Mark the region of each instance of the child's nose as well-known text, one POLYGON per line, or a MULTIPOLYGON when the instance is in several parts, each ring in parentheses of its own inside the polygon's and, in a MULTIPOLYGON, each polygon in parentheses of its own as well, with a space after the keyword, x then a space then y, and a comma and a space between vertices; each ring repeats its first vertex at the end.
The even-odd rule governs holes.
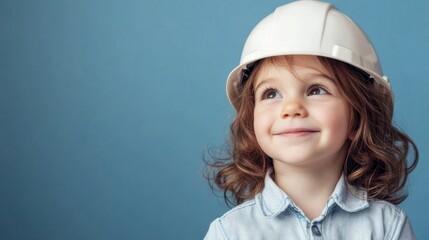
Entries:
POLYGON ((302 102, 298 99, 289 99, 291 100, 286 100, 283 105, 281 115, 282 118, 299 117, 305 117, 309 114, 308 113, 306 109, 303 105, 302 102))

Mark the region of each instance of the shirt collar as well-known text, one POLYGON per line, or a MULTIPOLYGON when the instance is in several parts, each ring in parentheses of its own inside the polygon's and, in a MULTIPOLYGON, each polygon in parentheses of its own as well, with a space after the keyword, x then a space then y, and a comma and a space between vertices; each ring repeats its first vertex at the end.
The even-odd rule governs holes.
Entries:
MULTIPOLYGON (((274 217, 284 211, 290 206, 294 209, 295 205, 294 203, 285 192, 278 187, 271 177, 271 170, 267 172, 265 179, 265 186, 261 193, 256 196, 257 200, 259 203, 265 217, 274 217)), ((343 173, 336 185, 335 189, 328 201, 326 206, 323 212, 325 213, 334 203, 345 211, 350 212, 356 212, 368 207, 367 195, 365 191, 356 189, 356 188, 346 183, 343 173)))

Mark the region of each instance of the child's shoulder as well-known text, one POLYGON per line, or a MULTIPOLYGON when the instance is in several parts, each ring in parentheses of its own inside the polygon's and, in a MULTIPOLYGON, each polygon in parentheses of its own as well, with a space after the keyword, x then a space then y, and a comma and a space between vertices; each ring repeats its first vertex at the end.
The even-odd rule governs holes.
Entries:
POLYGON ((383 200, 371 200, 367 202, 369 203, 368 212, 366 212, 373 220, 377 220, 377 219, 383 222, 387 225, 391 224, 394 225, 402 223, 408 221, 408 217, 406 213, 399 206, 383 200))
POLYGON ((383 216, 386 218, 390 218, 394 217, 399 218, 404 218, 405 214, 403 210, 398 206, 387 201, 374 199, 376 200, 370 200, 368 201, 369 205, 368 210, 373 213, 382 214, 378 216, 383 216))
MULTIPOLYGON (((239 205, 236 206, 225 213, 220 217, 214 220, 210 225, 208 233, 204 239, 227 239, 234 238, 247 239, 252 238, 252 236, 248 236, 253 228, 252 226, 262 226, 265 224, 258 224, 260 220, 260 211, 257 206, 257 202, 255 198, 252 198, 239 205)), ((260 231, 261 234, 264 231, 260 231)))
POLYGON ((355 219, 362 222, 363 228, 366 224, 368 227, 372 227, 372 231, 375 233, 380 233, 386 239, 415 239, 411 226, 410 222, 405 212, 397 205, 391 203, 387 201, 379 200, 368 200, 369 206, 361 212, 362 214, 357 213, 357 217, 355 219))
POLYGON ((363 221, 379 227, 382 229, 387 229, 386 231, 391 233, 395 232, 395 229, 405 224, 409 224, 409 220, 405 212, 398 206, 387 201, 374 199, 375 200, 368 200, 368 207, 362 210, 355 213, 351 213, 356 221, 363 221))
POLYGON ((254 197, 251 199, 246 201, 238 205, 226 212, 220 217, 219 218, 220 221, 228 221, 232 220, 233 221, 237 218, 252 215, 252 214, 255 210, 256 201, 254 197))

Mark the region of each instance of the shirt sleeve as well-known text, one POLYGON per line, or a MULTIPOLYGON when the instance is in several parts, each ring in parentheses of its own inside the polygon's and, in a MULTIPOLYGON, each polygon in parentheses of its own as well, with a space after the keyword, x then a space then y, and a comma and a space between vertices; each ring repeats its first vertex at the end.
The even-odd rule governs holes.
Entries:
POLYGON ((396 222, 398 223, 394 229, 393 230, 393 234, 391 238, 388 239, 397 239, 399 240, 404 239, 415 240, 416 238, 413 231, 411 224, 408 218, 404 212, 402 211, 400 212, 399 221, 396 222))
POLYGON ((208 231, 205 237, 204 236, 204 240, 227 240, 226 236, 222 228, 220 221, 220 219, 218 218, 211 223, 208 231))

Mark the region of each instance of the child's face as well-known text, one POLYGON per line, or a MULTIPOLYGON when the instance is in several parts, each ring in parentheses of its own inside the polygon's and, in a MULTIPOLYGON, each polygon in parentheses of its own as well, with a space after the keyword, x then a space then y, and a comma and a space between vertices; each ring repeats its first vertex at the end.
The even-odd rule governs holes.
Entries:
POLYGON ((342 165, 347 151, 346 140, 352 137, 349 125, 350 115, 350 110, 345 99, 329 73, 314 56, 294 56, 292 61, 293 67, 289 66, 286 60, 277 59, 273 61, 263 61, 254 80, 255 101, 254 116, 254 129, 258 143, 264 152, 273 159, 274 169, 290 166, 307 166, 313 168, 342 165))

